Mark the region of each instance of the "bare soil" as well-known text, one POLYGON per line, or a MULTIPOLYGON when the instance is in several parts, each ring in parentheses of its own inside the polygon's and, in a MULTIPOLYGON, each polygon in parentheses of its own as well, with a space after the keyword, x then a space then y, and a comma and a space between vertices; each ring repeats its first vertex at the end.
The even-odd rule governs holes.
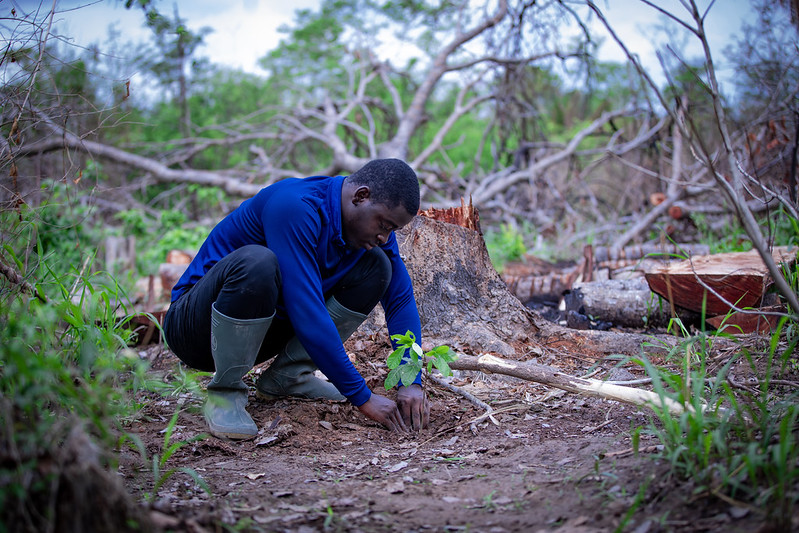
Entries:
MULTIPOLYGON (((142 417, 128 428, 139 436, 147 451, 148 461, 133 449, 123 448, 118 472, 129 492, 142 501, 153 493, 152 456, 163 457, 166 429, 175 410, 181 411, 169 443, 185 442, 166 462, 162 471, 174 469, 152 499, 152 517, 162 529, 175 532, 231 531, 305 532, 322 531, 361 531, 596 532, 629 531, 634 533, 705 531, 748 532, 769 530, 758 510, 735 506, 697 491, 693 485, 670 477, 668 464, 654 460, 657 442, 643 435, 637 456, 632 450, 632 429, 648 424, 648 409, 595 398, 586 398, 511 378, 461 372, 451 382, 494 407, 493 420, 463 397, 432 383, 426 385, 432 407, 430 427, 416 434, 396 434, 384 430, 347 403, 293 400, 265 403, 251 394, 249 410, 261 430, 254 440, 234 442, 211 437, 188 443, 205 432, 201 397, 186 392, 166 397, 150 394, 141 396, 142 417), (203 491, 193 477, 179 469, 190 469, 209 485, 210 494, 203 491)), ((614 364, 565 356, 555 364, 571 374, 622 372, 626 379, 636 378, 635 369, 614 369, 614 364)), ((164 381, 177 378, 180 362, 162 345, 140 351, 164 381)), ((375 355, 355 362, 374 390, 381 390, 386 370, 375 355)), ((261 368, 246 378, 250 386, 261 368)), ((358 353, 369 353, 361 341, 358 353)))

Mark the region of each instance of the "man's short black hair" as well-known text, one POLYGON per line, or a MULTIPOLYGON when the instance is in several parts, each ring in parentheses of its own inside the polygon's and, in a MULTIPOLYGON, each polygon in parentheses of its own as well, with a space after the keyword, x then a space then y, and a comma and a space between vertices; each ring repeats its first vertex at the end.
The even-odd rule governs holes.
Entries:
POLYGON ((404 161, 391 158, 372 160, 347 178, 352 183, 358 186, 364 185, 369 187, 372 200, 392 209, 401 204, 409 214, 414 215, 418 212, 420 203, 420 193, 417 175, 404 161))

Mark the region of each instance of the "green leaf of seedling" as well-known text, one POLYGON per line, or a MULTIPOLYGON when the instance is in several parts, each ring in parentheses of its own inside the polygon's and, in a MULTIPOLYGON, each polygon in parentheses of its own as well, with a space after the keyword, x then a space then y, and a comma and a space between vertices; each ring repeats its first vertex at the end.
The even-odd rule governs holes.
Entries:
POLYGON ((412 359, 415 363, 419 358, 423 358, 424 354, 423 350, 422 349, 418 344, 414 342, 411 347, 411 353, 412 359))
POLYGON ((410 363, 405 364, 399 367, 401 375, 401 381, 402 385, 407 386, 411 385, 415 380, 417 376, 421 370, 421 365, 410 363))
POLYGON ((385 380, 385 388, 387 391, 391 389, 396 386, 399 382, 400 378, 401 367, 397 367, 390 371, 387 376, 385 380))
POLYGON ((452 375, 452 372, 447 361, 443 358, 436 358, 433 362, 436 367, 442 375, 442 376, 447 377, 452 375))
POLYGON ((447 362, 457 361, 458 357, 457 353, 453 350, 451 348, 447 347, 447 351, 445 355, 443 356, 447 362))
POLYGON ((406 351, 406 347, 402 346, 395 350, 388 356, 387 360, 387 364, 388 368, 392 369, 396 369, 401 363, 402 357, 406 351))
POLYGON ((404 335, 400 334, 391 335, 391 339, 401 345, 407 346, 411 346, 415 341, 415 334, 408 329, 404 335))

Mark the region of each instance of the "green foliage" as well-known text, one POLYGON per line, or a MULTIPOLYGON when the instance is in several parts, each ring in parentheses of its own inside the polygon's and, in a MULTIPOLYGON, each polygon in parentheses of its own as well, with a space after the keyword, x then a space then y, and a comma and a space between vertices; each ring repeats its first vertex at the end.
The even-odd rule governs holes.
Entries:
POLYGON ((184 19, 180 18, 176 10, 174 17, 170 18, 152 8, 145 11, 146 25, 154 34, 155 51, 148 51, 142 60, 152 73, 165 85, 175 83, 182 77, 186 75, 186 66, 190 63, 195 70, 199 62, 190 60, 202 43, 205 36, 211 32, 210 28, 205 27, 196 32, 189 30, 184 19))
POLYGON ((784 208, 780 206, 771 217, 767 218, 763 224, 768 232, 769 241, 774 243, 777 246, 794 246, 799 245, 799 221, 785 212, 784 208))
POLYGON ((145 495, 145 499, 150 503, 154 501, 161 487, 174 475, 179 472, 183 472, 193 479, 196 484, 210 496, 211 492, 207 483, 195 470, 184 467, 166 469, 166 465, 170 458, 181 448, 186 445, 207 438, 205 434, 196 435, 189 439, 172 442, 172 438, 181 410, 177 410, 172 416, 164 432, 164 436, 160 454, 155 452, 149 459, 146 446, 136 435, 126 434, 124 439, 133 443, 147 465, 148 463, 153 476, 153 489, 145 495))
POLYGON ((776 102, 792 114, 796 111, 795 88, 799 82, 799 73, 796 44, 797 36, 797 28, 793 21, 789 2, 776 2, 769 0, 754 0, 752 6, 757 15, 745 21, 741 29, 741 38, 724 52, 736 74, 731 81, 735 84, 736 90, 735 105, 730 109, 744 120, 753 118, 760 121, 765 106, 772 106, 776 102))
MULTIPOLYGON (((137 271, 141 274, 151 274, 157 272, 158 265, 164 261, 167 254, 170 250, 178 249, 195 250, 199 248, 209 231, 208 227, 198 226, 184 229, 183 225, 186 221, 186 216, 183 212, 175 210, 165 210, 161 212, 160 220, 156 220, 148 216, 142 210, 128 210, 117 213, 116 217, 122 224, 122 233, 137 237, 137 246, 140 250, 136 257, 137 271)), ((218 198, 219 189, 210 188, 198 188, 197 198, 199 203, 204 205, 213 198, 218 198)))
POLYGON ((416 342, 415 335, 409 330, 403 335, 398 334, 390 336, 398 347, 387 357, 387 365, 390 370, 385 381, 385 389, 389 390, 399 384, 407 386, 413 383, 418 375, 426 365, 428 374, 432 371, 434 365, 444 377, 452 374, 448 363, 457 359, 455 352, 448 346, 439 346, 425 353, 416 342))
POLYGON ((498 272, 502 271, 506 263, 510 261, 516 261, 522 259, 527 251, 524 240, 524 234, 515 227, 508 224, 502 224, 499 230, 488 229, 485 233, 485 242, 493 265, 498 272))
POLYGON ((7 233, 3 236, 6 245, 10 247, 28 263, 42 262, 47 258, 47 268, 61 274, 68 272, 75 265, 80 265, 85 257, 97 249, 100 237, 104 231, 100 223, 92 215, 91 208, 75 200, 77 192, 65 184, 54 183, 50 189, 44 187, 40 190, 42 195, 48 195, 37 209, 32 208, 25 204, 20 205, 17 211, 3 210, 0 214, 0 222, 7 233))
MULTIPOLYGON (((323 87, 333 90, 337 90, 337 82, 345 80, 345 67, 350 61, 347 57, 345 44, 339 40, 344 30, 344 3, 323 2, 318 14, 308 9, 296 10, 293 28, 283 27, 279 30, 290 37, 282 40, 276 49, 270 52, 258 62, 268 73, 274 90, 278 91, 282 98, 292 102, 301 95, 292 93, 292 85, 298 81, 305 87, 323 87)), ((346 84, 338 90, 346 88, 346 84)))
POLYGON ((699 235, 699 243, 709 245, 711 254, 743 251, 747 251, 751 249, 751 243, 741 225, 736 221, 724 226, 723 233, 718 232, 711 227, 706 217, 700 213, 692 216, 692 219, 697 228, 699 235))
MULTIPOLYGON (((699 234, 699 242, 709 246, 711 254, 731 252, 748 251, 752 249, 752 244, 741 224, 736 219, 718 229, 714 229, 705 215, 698 213, 691 216, 699 234)), ((772 213, 762 216, 758 222, 770 242, 775 246, 799 245, 799 222, 787 213, 781 207, 772 213)))
POLYGON ((655 365, 645 357, 640 361, 653 381, 654 389, 661 398, 670 398, 686 406, 686 411, 677 417, 671 415, 664 404, 652 406, 657 416, 644 432, 656 436, 664 446, 661 457, 669 461, 674 475, 696 483, 695 493, 717 496, 728 501, 735 500, 764 510, 767 516, 778 528, 789 526, 799 495, 799 449, 797 441, 799 416, 799 396, 795 391, 783 396, 774 395, 770 387, 779 369, 783 369, 796 358, 794 352, 797 342, 796 323, 784 318, 771 338, 768 353, 757 360, 744 348, 711 376, 708 371, 709 355, 714 338, 702 332, 691 336, 683 327, 684 340, 669 353, 680 362, 680 373, 655 365), (761 380, 754 392, 733 389, 727 379, 730 368, 740 360, 744 360, 761 380))
MULTIPOLYGON (((131 399, 133 393, 146 382, 146 364, 135 355, 129 357, 125 348, 132 334, 124 327, 130 316, 117 312, 124 297, 117 286, 108 284, 102 277, 89 277, 74 270, 67 274, 59 274, 44 261, 38 264, 34 272, 37 288, 51 296, 46 302, 20 294, 5 285, 0 302, 0 330, 4 331, 0 351, 0 463, 0 524, 34 524, 37 530, 49 530, 47 524, 55 517, 52 480, 59 478, 65 442, 75 430, 82 431, 98 445, 107 464, 113 464, 112 448, 116 443, 120 420, 134 415, 131 399)), ((6 246, 2 261, 19 266, 18 260, 6 246)))

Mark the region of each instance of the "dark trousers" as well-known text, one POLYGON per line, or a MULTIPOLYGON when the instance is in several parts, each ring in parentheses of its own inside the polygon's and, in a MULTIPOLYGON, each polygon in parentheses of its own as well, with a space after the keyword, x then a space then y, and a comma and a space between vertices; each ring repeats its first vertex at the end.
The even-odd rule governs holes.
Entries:
MULTIPOLYGON (((214 303, 217 311, 232 318, 251 319, 268 317, 274 314, 282 283, 277 257, 270 249, 257 245, 249 245, 236 250, 216 263, 199 281, 169 307, 164 322, 164 332, 170 348, 185 364, 199 370, 214 371, 215 367, 211 351, 211 307, 214 303)), ((363 314, 368 314, 378 302, 387 288, 391 278, 391 264, 384 252, 376 246, 366 253, 361 259, 324 297, 334 296, 339 303, 348 309, 363 314)), ((261 346, 256 365, 275 356, 294 335, 293 327, 287 317, 275 317, 261 346)))

